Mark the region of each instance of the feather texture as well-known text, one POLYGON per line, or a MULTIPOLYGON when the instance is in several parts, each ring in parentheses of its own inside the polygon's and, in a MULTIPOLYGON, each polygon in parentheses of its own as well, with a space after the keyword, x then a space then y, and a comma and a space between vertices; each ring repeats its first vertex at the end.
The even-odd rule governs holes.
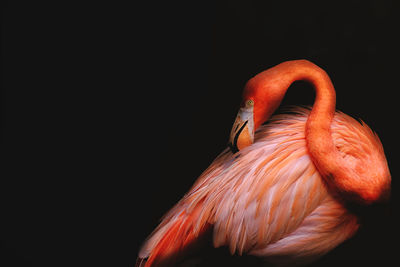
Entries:
MULTIPOLYGON (((204 232, 206 227, 213 227, 213 242, 215 247, 228 246, 231 252, 241 254, 246 253, 261 256, 279 265, 291 264, 295 260, 299 263, 304 263, 322 255, 353 235, 358 229, 357 218, 348 211, 321 177, 310 158, 306 145, 305 134, 306 123, 310 110, 306 108, 296 108, 289 114, 278 115, 273 117, 268 124, 260 127, 255 134, 255 142, 234 155, 227 149, 220 154, 210 166, 199 178, 188 193, 170 211, 145 243, 139 254, 141 259, 149 258, 146 266, 150 266, 154 259, 166 253, 179 253, 185 245, 186 240, 193 240, 204 232)), ((335 145, 343 157, 350 162, 365 158, 372 162, 377 153, 370 153, 375 150, 384 152, 377 136, 364 123, 360 123, 345 114, 336 112, 331 127, 335 145)))

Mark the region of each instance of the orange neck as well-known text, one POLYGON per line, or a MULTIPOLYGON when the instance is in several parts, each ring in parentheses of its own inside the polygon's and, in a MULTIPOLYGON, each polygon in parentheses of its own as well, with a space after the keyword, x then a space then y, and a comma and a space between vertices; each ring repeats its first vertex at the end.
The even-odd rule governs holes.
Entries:
POLYGON ((254 108, 254 116, 255 128, 257 128, 268 119, 280 104, 290 85, 295 81, 302 80, 310 82, 313 85, 316 92, 316 98, 313 109, 312 116, 312 120, 316 116, 323 120, 318 120, 319 124, 311 127, 318 127, 329 130, 330 126, 335 110, 335 105, 336 97, 334 88, 330 79, 326 72, 314 64, 306 60, 295 60, 282 63, 276 66, 258 74, 247 82, 244 92, 244 99, 252 98, 256 98, 256 104, 254 108))
POLYGON ((280 104, 288 88, 294 81, 301 80, 307 81, 312 84, 316 92, 316 98, 313 107, 306 124, 305 134, 308 150, 311 158, 320 173, 328 183, 332 185, 339 191, 350 197, 366 202, 372 201, 375 196, 359 196, 359 189, 354 181, 359 176, 355 172, 345 161, 336 148, 331 135, 331 125, 335 110, 336 98, 334 88, 330 79, 326 72, 311 62, 304 60, 296 60, 282 63, 255 76, 247 82, 244 94, 244 99, 255 98, 254 115, 255 129, 268 119, 280 104))

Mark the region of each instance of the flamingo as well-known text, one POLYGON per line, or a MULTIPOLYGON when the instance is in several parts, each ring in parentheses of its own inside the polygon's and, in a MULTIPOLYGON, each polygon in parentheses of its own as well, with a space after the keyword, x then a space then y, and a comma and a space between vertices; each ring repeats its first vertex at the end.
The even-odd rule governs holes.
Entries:
POLYGON ((249 80, 245 85, 241 106, 231 131, 229 145, 201 175, 189 191, 165 216, 159 225, 143 244, 136 262, 136 266, 171 266, 184 255, 186 250, 211 231, 214 247, 227 246, 232 254, 245 254, 258 256, 277 266, 300 266, 314 261, 354 235, 359 227, 359 219, 346 207, 346 203, 357 203, 364 206, 389 199, 391 176, 382 145, 377 135, 366 124, 335 110, 336 94, 330 78, 324 70, 307 60, 294 60, 285 62, 260 73, 249 80), (289 86, 298 79, 311 83, 316 93, 313 108, 295 107, 290 113, 271 116, 280 104, 289 86))

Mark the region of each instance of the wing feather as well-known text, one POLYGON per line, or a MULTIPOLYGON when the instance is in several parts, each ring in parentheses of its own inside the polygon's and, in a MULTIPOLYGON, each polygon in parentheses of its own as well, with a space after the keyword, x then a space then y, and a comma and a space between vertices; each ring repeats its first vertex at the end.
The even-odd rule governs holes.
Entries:
MULTIPOLYGON (((199 178, 192 188, 175 207, 166 216, 151 238, 151 242, 144 246, 141 254, 146 257, 156 244, 162 241, 164 236, 168 234, 171 228, 170 222, 179 220, 181 214, 191 214, 196 211, 196 218, 185 231, 193 231, 184 235, 194 237, 207 225, 213 225, 213 241, 215 247, 224 246, 229 246, 231 253, 276 254, 279 249, 290 251, 296 246, 288 244, 294 240, 299 240, 300 244, 307 242, 307 238, 303 231, 310 231, 312 225, 322 224, 325 229, 339 229, 337 220, 327 221, 328 216, 337 216, 345 209, 331 197, 325 183, 317 171, 308 154, 304 132, 309 110, 303 109, 298 109, 296 114, 275 116, 268 125, 260 127, 255 136, 255 143, 234 154, 227 149, 220 154, 203 174, 199 178), (333 213, 329 215, 329 208, 333 209, 333 213), (324 204, 327 208, 321 209, 324 204)), ((339 146, 350 137, 340 135, 342 124, 336 117, 336 124, 340 124, 336 129, 334 135, 339 146)), ((313 236, 313 242, 321 236, 313 236)), ((175 231, 180 233, 183 229, 177 228, 175 231)))

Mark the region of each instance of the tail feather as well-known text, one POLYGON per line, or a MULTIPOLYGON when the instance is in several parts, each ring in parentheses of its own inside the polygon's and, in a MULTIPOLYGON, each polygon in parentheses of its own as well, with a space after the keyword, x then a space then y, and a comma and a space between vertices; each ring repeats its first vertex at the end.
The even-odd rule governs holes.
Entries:
POLYGON ((178 258, 182 257, 192 244, 195 244, 199 236, 203 235, 208 230, 210 226, 206 221, 199 228, 198 225, 199 215, 201 211, 201 205, 199 205, 189 213, 185 211, 181 211, 179 215, 170 217, 169 216, 170 222, 162 222, 163 227, 157 228, 144 245, 145 253, 141 252, 136 263, 136 267, 148 267, 155 266, 172 265, 178 258))

